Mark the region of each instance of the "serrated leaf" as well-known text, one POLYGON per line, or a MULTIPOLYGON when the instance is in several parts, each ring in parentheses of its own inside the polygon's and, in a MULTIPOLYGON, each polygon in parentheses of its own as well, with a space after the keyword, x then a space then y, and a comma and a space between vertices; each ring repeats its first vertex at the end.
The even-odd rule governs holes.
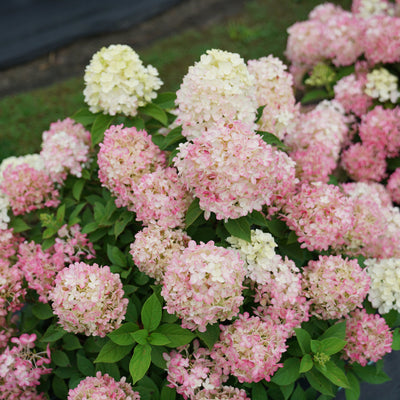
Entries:
POLYGON ((220 336, 220 332, 219 323, 211 325, 207 325, 207 329, 205 332, 201 332, 197 331, 197 336, 206 344, 209 349, 211 349, 218 340, 220 336))
POLYGON ((156 294, 154 292, 146 301, 142 307, 141 316, 142 321, 144 328, 151 332, 155 330, 159 325, 161 321, 162 313, 162 306, 156 294))
POLYGON ((92 146, 94 146, 103 141, 105 129, 106 131, 110 126, 115 118, 114 116, 100 114, 98 115, 97 115, 93 123, 93 125, 91 131, 91 136, 92 146))
POLYGON ((116 222, 115 221, 114 230, 114 234, 115 238, 119 238, 117 237, 124 231, 126 227, 133 219, 133 213, 126 211, 125 210, 116 222))
POLYGON ((280 220, 276 218, 272 218, 271 220, 267 220, 267 226, 270 233, 275 236, 279 238, 286 237, 286 232, 288 228, 284 221, 280 220))
POLYGON ((173 164, 173 160, 177 155, 179 152, 179 148, 177 148, 173 150, 168 157, 168 166, 171 166, 173 164))
POLYGON ((264 108, 265 110, 266 105, 264 105, 259 107, 258 106, 256 116, 255 123, 258 123, 261 118, 263 114, 264 108))
POLYGON ((302 358, 300 364, 299 371, 300 373, 304 373, 308 371, 313 367, 313 363, 312 358, 310 354, 305 354, 302 358))
POLYGON ((226 222, 224 222, 224 226, 226 229, 231 235, 244 240, 251 243, 251 229, 250 224, 247 218, 245 217, 241 217, 237 219, 230 219, 226 222))
POLYGON ((392 349, 395 350, 400 350, 400 328, 396 328, 393 332, 392 349))
POLYGON ((271 381, 281 386, 289 385, 294 382, 299 378, 300 374, 299 375, 300 360, 297 358, 290 358, 285 360, 282 368, 278 369, 276 373, 272 376, 271 381))
POLYGON ((70 363, 69 359, 66 353, 62 351, 58 350, 52 350, 51 355, 51 361, 55 363, 54 364, 60 367, 67 367, 70 363))
POLYGON ((149 342, 151 345, 158 346, 163 346, 169 344, 170 344, 170 340, 164 335, 160 333, 154 332, 150 334, 149 338, 149 342))
POLYGON ((166 336, 171 342, 165 346, 174 348, 182 346, 187 344, 191 342, 195 337, 193 333, 187 329, 182 328, 180 325, 174 324, 163 324, 157 328, 156 332, 160 333, 166 336))
POLYGON ((82 354, 78 352, 77 355, 77 366, 79 371, 85 376, 94 376, 95 374, 95 368, 93 363, 87 358, 82 354))
POLYGON ((292 384, 281 386, 280 387, 281 391, 284 397, 284 400, 288 400, 290 397, 293 391, 295 385, 294 383, 290 383, 292 384))
POLYGON ((122 267, 126 267, 127 265, 127 260, 125 255, 124 254, 118 247, 108 244, 107 247, 107 255, 110 260, 112 264, 122 267))
POLYGON ((294 330, 296 334, 296 338, 303 353, 304 354, 310 353, 311 349, 310 342, 311 344, 311 337, 309 333, 304 329, 300 328, 295 328, 294 330))
POLYGON ((135 343, 135 339, 132 337, 131 333, 135 333, 139 329, 138 325, 132 322, 127 322, 121 326, 117 329, 109 333, 108 334, 107 336, 115 343, 122 346, 130 345, 135 343))
POLYGON ((8 228, 13 228, 14 233, 20 233, 30 229, 32 228, 21 218, 12 218, 8 226, 10 227, 8 228))
POLYGON ((319 338, 319 340, 322 340, 331 337, 335 337, 340 339, 345 340, 346 334, 346 322, 344 321, 335 324, 327 329, 319 338))
POLYGON ((360 394, 360 385, 359 381, 356 376, 352 373, 348 371, 347 377, 351 388, 345 389, 345 392, 346 400, 359 400, 360 394))
POLYGON ((95 222, 93 221, 84 226, 83 227, 81 232, 85 234, 89 234, 89 233, 93 232, 99 228, 99 225, 95 222))
POLYGON ((37 318, 41 320, 45 320, 53 317, 54 315, 51 306, 47 303, 36 303, 32 308, 32 312, 37 318))
POLYGON ((160 400, 175 400, 176 396, 176 390, 172 388, 168 387, 164 385, 162 389, 161 390, 160 396, 160 400))
POLYGON ((97 116, 97 115, 90 112, 88 108, 82 108, 79 110, 74 114, 73 114, 71 118, 77 122, 85 126, 87 126, 93 123, 97 116))
POLYGON ((145 123, 143 119, 143 118, 136 116, 134 117, 127 117, 124 124, 125 127, 134 127, 138 129, 136 130, 144 130, 145 128, 145 123))
POLYGON ((163 93, 159 93, 156 99, 153 100, 153 103, 157 104, 159 106, 164 109, 171 109, 175 107, 176 93, 172 92, 165 92, 163 93))
POLYGON ((321 342, 321 351, 327 355, 332 355, 337 353, 341 350, 343 349, 347 342, 347 341, 340 339, 336 337, 331 337, 329 338, 323 339, 321 342))
POLYGON ((330 396, 334 396, 333 390, 332 389, 332 385, 328 379, 323 376, 320 372, 313 368, 313 369, 309 371, 305 374, 308 381, 312 387, 323 394, 329 395, 330 396))
POLYGON ((326 362, 324 366, 325 367, 320 366, 319 364, 315 364, 316 369, 332 382, 334 384, 340 387, 346 388, 350 388, 350 386, 347 378, 343 370, 337 366, 334 362, 330 360, 330 361, 326 362))
POLYGON ((131 335, 135 341, 142 345, 146 345, 148 343, 149 333, 147 329, 141 329, 131 333, 131 335))
POLYGON ((168 119, 167 115, 163 109, 158 105, 153 103, 149 103, 145 106, 139 108, 138 111, 143 114, 151 117, 160 122, 165 126, 169 125, 168 124, 168 119))
POLYGON ((301 104, 313 103, 318 101, 318 102, 324 99, 328 99, 329 95, 326 90, 320 89, 316 89, 310 91, 305 94, 301 100, 301 104))
POLYGON ((67 350, 68 351, 76 350, 82 348, 82 346, 78 338, 75 334, 67 333, 63 338, 63 349, 67 350))
POLYGON ((317 340, 311 340, 310 344, 311 350, 313 353, 317 353, 321 351, 321 342, 317 340))
POLYGON ((253 224, 258 225, 264 227, 268 227, 268 224, 266 219, 264 215, 260 212, 256 210, 253 210, 253 212, 247 215, 248 220, 253 224))
POLYGON ((54 393, 59 399, 63 399, 67 398, 68 392, 68 388, 64 380, 57 376, 53 376, 52 385, 52 386, 54 393))
POLYGON ((159 368, 163 370, 167 369, 166 361, 163 356, 164 353, 168 353, 169 351, 168 349, 162 346, 152 346, 151 359, 153 364, 157 366, 159 368))
POLYGON ((133 347, 133 345, 122 346, 118 345, 111 341, 109 341, 103 346, 94 362, 95 363, 101 362, 108 363, 114 363, 119 361, 123 358, 128 354, 129 354, 133 347))
POLYGON ((65 330, 58 326, 54 325, 50 325, 40 340, 40 341, 45 342, 54 342, 60 339, 67 333, 65 330))
POLYGON ((73 197, 78 201, 80 200, 80 198, 83 188, 85 184, 85 180, 81 179, 79 180, 77 180, 74 184, 72 190, 73 197))
POLYGON ((185 221, 186 229, 194 223, 200 216, 203 212, 203 211, 199 206, 199 199, 195 198, 188 208, 185 218, 185 221))
POLYGON ((277 137, 273 134, 269 132, 261 131, 257 131, 257 132, 263 139, 266 143, 276 147, 278 149, 283 151, 287 151, 288 149, 288 147, 277 137))
POLYGON ((254 400, 263 400, 267 399, 267 393, 264 386, 261 382, 257 382, 259 383, 252 383, 251 386, 251 395, 252 393, 251 399, 254 400))
POLYGON ((100 363, 96 364, 96 371, 101 371, 103 375, 106 373, 108 374, 116 380, 119 381, 121 377, 120 371, 118 365, 119 364, 105 363, 100 363))
POLYGON ((392 379, 383 371, 378 371, 376 365, 367 365, 363 367, 358 364, 353 364, 352 369, 357 375, 362 380, 368 383, 375 384, 381 384, 392 379))
POLYGON ((185 140, 185 138, 182 134, 182 126, 178 126, 170 131, 164 138, 164 140, 161 146, 160 147, 161 150, 166 150, 169 146, 177 144, 185 140))
POLYGON ((130 361, 129 366, 129 371, 131 375, 132 379, 132 383, 133 385, 142 378, 146 373, 151 363, 151 346, 147 344, 145 345, 138 344, 135 348, 134 353, 130 361))

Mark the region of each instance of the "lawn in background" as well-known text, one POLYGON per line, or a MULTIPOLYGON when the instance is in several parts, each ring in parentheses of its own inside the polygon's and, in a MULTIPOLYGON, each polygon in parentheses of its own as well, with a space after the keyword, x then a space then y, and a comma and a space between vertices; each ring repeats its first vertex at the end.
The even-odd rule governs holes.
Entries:
MULTIPOLYGON (((315 6, 324 2, 319 0, 248 0, 240 16, 226 20, 223 24, 219 23, 200 30, 189 30, 154 43, 146 49, 136 49, 145 64, 151 64, 157 68, 164 83, 161 91, 176 91, 189 66, 193 64, 207 49, 216 48, 239 53, 245 60, 258 58, 272 54, 280 58, 285 62, 284 53, 287 37, 286 29, 297 21, 305 20, 308 14, 315 6)), ((83 99, 83 76, 58 83, 49 87, 0 99, 0 160, 13 155, 20 155, 39 152, 42 132, 48 129, 51 122, 66 118, 85 105, 83 99)), ((340 5, 348 10, 352 0, 338 0, 330 2, 340 5)))

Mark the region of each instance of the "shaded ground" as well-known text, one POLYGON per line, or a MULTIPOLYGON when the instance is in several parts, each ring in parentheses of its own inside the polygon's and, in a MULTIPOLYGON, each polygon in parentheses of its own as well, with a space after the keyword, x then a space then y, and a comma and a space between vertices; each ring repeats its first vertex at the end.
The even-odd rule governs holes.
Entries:
POLYGON ((0 71, 0 97, 34 89, 76 76, 82 76, 85 67, 94 53, 102 47, 112 44, 127 44, 136 49, 144 48, 156 40, 175 34, 188 28, 197 28, 206 26, 240 13, 246 0, 186 0, 167 11, 149 20, 122 31, 98 35, 91 37, 77 40, 72 44, 61 48, 35 60, 10 68, 0 71))

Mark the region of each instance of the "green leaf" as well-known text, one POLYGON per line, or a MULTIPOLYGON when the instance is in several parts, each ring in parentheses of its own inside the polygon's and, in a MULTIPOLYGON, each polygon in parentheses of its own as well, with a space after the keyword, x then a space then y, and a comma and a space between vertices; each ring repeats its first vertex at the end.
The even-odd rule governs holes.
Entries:
POLYGON ((77 366, 79 371, 85 376, 94 376, 95 374, 95 368, 92 362, 82 354, 79 351, 77 354, 77 366))
POLYGON ((162 346, 166 345, 170 343, 170 340, 164 335, 160 333, 154 332, 150 334, 149 339, 149 343, 155 346, 162 346))
POLYGON ((114 363, 119 361, 123 358, 128 354, 129 354, 133 347, 133 345, 122 346, 118 345, 111 341, 108 341, 102 348, 96 359, 95 358, 94 363, 102 362, 107 363, 114 363))
POLYGON ((27 230, 31 229, 31 228, 28 224, 24 222, 22 218, 17 218, 19 217, 11 219, 11 220, 8 226, 10 227, 8 228, 13 228, 14 233, 18 233, 23 232, 27 230))
POLYGON ((185 218, 185 221, 186 229, 194 223, 200 216, 203 212, 203 211, 199 206, 199 199, 195 198, 188 208, 185 218))
POLYGON ((66 207, 65 204, 62 204, 57 210, 56 216, 56 220, 58 225, 62 225, 65 215, 65 211, 66 207))
POLYGON ((319 338, 319 340, 322 340, 331 337, 335 337, 340 339, 345 340, 346 332, 346 322, 344 321, 345 322, 340 322, 328 328, 319 338))
POLYGON ((309 371, 305 374, 308 381, 312 387, 323 394, 334 396, 333 390, 332 389, 332 385, 328 379, 326 378, 319 372, 314 368, 313 369, 309 371))
POLYGON ((153 103, 157 104, 159 106, 164 109, 172 109, 175 107, 176 93, 174 92, 166 92, 162 93, 159 93, 156 99, 153 100, 153 103))
POLYGON ((168 353, 170 351, 166 348, 161 346, 152 346, 151 357, 152 363, 162 370, 167 370, 166 361, 163 356, 164 353, 168 353))
POLYGON ((313 363, 312 358, 310 354, 305 354, 302 358, 300 364, 299 371, 300 373, 304 373, 308 371, 313 367, 313 363))
POLYGON ((260 212, 256 210, 253 211, 253 212, 247 215, 247 219, 253 224, 258 225, 264 227, 268 227, 268 223, 264 215, 260 212))
POLYGON ((59 367, 53 370, 55 375, 62 379, 65 379, 70 378, 75 371, 76 370, 72 367, 59 367))
POLYGON ((115 380, 119 381, 121 377, 121 375, 119 369, 118 364, 104 363, 100 363, 96 364, 96 372, 101 371, 103 375, 106 373, 113 377, 115 380))
POLYGON ((126 227, 133 219, 134 215, 133 213, 128 211, 124 211, 115 223, 114 228, 114 235, 117 239, 119 235, 124 231, 126 227))
POLYGON ((176 396, 176 390, 167 386, 164 385, 161 390, 160 396, 160 400, 175 400, 176 396))
POLYGON ((292 383, 291 384, 283 386, 280 386, 281 391, 284 397, 284 400, 288 400, 290 397, 293 391, 295 385, 296 384, 292 383))
POLYGON ((161 321, 162 313, 162 306, 156 294, 154 292, 145 302, 142 308, 141 314, 141 318, 144 328, 151 332, 155 330, 159 325, 161 321))
POLYGON ((80 200, 81 194, 85 184, 85 180, 81 179, 79 180, 77 180, 74 184, 72 190, 73 197, 78 201, 80 200))
POLYGON ((60 399, 66 399, 68 395, 68 388, 64 380, 57 376, 53 376, 52 384, 52 388, 54 392, 55 395, 60 399))
POLYGON ((69 333, 63 337, 63 349, 69 351, 76 350, 82 348, 82 346, 78 338, 75 334, 69 333))
POLYGON ((345 392, 346 400, 358 400, 360 396, 360 385, 359 381, 356 376, 352 373, 348 371, 347 377, 351 388, 345 389, 345 392))
POLYGON ((333 383, 338 386, 341 387, 346 388, 350 388, 350 385, 346 376, 343 370, 337 366, 334 362, 330 360, 330 361, 326 362, 324 366, 323 367, 318 364, 315 364, 315 367, 327 378, 333 383))
POLYGON ((258 123, 261 118, 263 114, 264 108, 265 110, 266 105, 264 105, 257 108, 256 118, 255 122, 258 123))
POLYGON ((151 117, 160 122, 165 126, 169 125, 168 124, 168 119, 167 115, 163 109, 158 105, 153 103, 149 103, 145 106, 139 108, 138 111, 143 114, 151 117))
POLYGON ((82 233, 87 234, 96 231, 99 227, 98 223, 93 221, 93 222, 88 223, 87 225, 83 226, 82 231, 82 233))
POLYGON ((103 141, 105 129, 106 131, 110 126, 115 118, 115 116, 106 115, 102 114, 99 114, 94 121, 91 131, 91 134, 92 146, 94 146, 103 141))
POLYGON ((70 363, 69 359, 66 353, 59 350, 52 350, 51 355, 51 359, 54 364, 60 367, 67 367, 70 363))
POLYGON ((136 130, 143 130, 145 129, 145 125, 144 120, 140 117, 137 116, 133 117, 127 117, 124 124, 125 127, 134 127, 138 129, 136 130))
POLYGON ((251 243, 251 229, 250 224, 247 218, 245 217, 241 217, 237 219, 230 219, 226 222, 224 222, 224 225, 227 230, 231 235, 244 240, 251 243))
POLYGON ((292 399, 295 400, 307 400, 306 395, 304 391, 300 385, 298 384, 297 384, 292 396, 292 399))
POLYGON ((305 94, 301 100, 301 104, 304 104, 318 102, 324 99, 330 98, 326 90, 320 89, 316 89, 310 91, 305 94))
POLYGON ((310 342, 311 344, 311 337, 309 333, 304 329, 300 328, 295 328, 294 330, 296 334, 296 338, 303 353, 304 354, 310 353, 311 349, 310 342))
POLYGON ((47 303, 36 303, 32 308, 32 312, 37 318, 41 320, 45 320, 53 317, 54 315, 51 306, 47 303))
POLYGON ((107 244, 107 255, 110 260, 112 264, 122 267, 126 267, 127 265, 127 260, 125 255, 124 254, 118 247, 107 244))
POLYGON ((54 342, 62 338, 67 332, 60 327, 56 325, 50 325, 40 340, 40 341, 45 342, 54 342))
POLYGON ((187 329, 182 328, 180 325, 174 324, 163 324, 157 328, 156 332, 160 333, 166 336, 171 342, 165 346, 174 348, 185 345, 191 342, 195 337, 193 333, 187 329))
POLYGON ((81 125, 87 126, 93 123, 97 116, 97 115, 90 112, 88 108, 82 108, 79 110, 74 114, 73 114, 71 118, 77 122, 83 124, 81 125))
POLYGON ((207 325, 207 331, 203 332, 196 331, 197 335, 207 346, 210 350, 211 350, 214 345, 219 339, 220 335, 220 331, 219 324, 218 323, 211 325, 207 325))
POLYGON ((267 224, 269 232, 273 235, 279 238, 286 237, 286 232, 288 228, 284 221, 280 220, 276 218, 272 218, 271 220, 267 220, 267 224))
POLYGON ((300 375, 299 370, 300 364, 300 360, 297 358, 290 358, 285 360, 282 368, 278 369, 278 371, 272 376, 271 381, 281 386, 289 385, 294 382, 298 379, 300 375))
POLYGON ((336 337, 328 337, 330 338, 323 339, 321 342, 321 351, 326 354, 328 355, 332 355, 337 353, 341 350, 343 349, 347 342, 344 340, 340 339, 336 337))
POLYGON ((321 342, 317 340, 311 340, 310 344, 311 350, 313 353, 317 353, 321 351, 321 342))
POLYGON ((149 333, 147 329, 140 329, 135 332, 131 333, 131 335, 134 339, 134 340, 140 344, 145 345, 148 343, 149 333))
POLYGON ((392 328, 399 325, 399 319, 400 315, 397 310, 392 309, 387 313, 382 315, 382 316, 385 320, 388 326, 392 328))
POLYGON ((393 171, 400 167, 400 157, 396 157, 398 158, 391 158, 387 159, 387 168, 391 171, 393 171))
POLYGON ((277 149, 284 151, 288 151, 288 147, 277 137, 273 134, 269 132, 261 131, 257 131, 257 132, 262 138, 266 143, 271 145, 277 147, 277 149))
POLYGON ((173 150, 168 157, 168 166, 171 166, 173 163, 174 158, 176 157, 179 152, 179 148, 177 148, 173 150))
POLYGON ((179 144, 177 143, 181 142, 185 140, 185 138, 182 134, 182 126, 178 126, 170 131, 164 138, 162 145, 160 147, 161 150, 166 150, 169 146, 179 144))
POLYGON ((132 383, 133 385, 143 377, 146 373, 151 363, 151 346, 147 344, 145 345, 138 344, 135 348, 134 353, 130 361, 129 366, 129 370, 133 381, 132 383))
POLYGON ((392 347, 393 350, 400 350, 400 328, 396 328, 393 332, 393 336, 392 347))
POLYGON ((69 389, 73 389, 77 387, 80 382, 85 378, 83 377, 82 377, 80 373, 76 371, 71 377, 68 384, 69 388, 69 389))
POLYGON ((352 369, 358 376, 362 381, 373 384, 381 384, 392 379, 385 373, 385 372, 381 370, 377 370, 377 365, 368 365, 364 367, 358 364, 353 364, 352 369))
POLYGON ((131 333, 135 332, 139 329, 138 325, 132 322, 127 322, 121 326, 117 329, 109 333, 107 336, 115 343, 122 346, 133 344, 135 343, 135 339, 132 337, 131 333))
POLYGON ((263 384, 260 382, 256 383, 252 383, 251 386, 251 395, 252 393, 251 399, 254 400, 263 400, 267 399, 267 393, 265 389, 263 384))

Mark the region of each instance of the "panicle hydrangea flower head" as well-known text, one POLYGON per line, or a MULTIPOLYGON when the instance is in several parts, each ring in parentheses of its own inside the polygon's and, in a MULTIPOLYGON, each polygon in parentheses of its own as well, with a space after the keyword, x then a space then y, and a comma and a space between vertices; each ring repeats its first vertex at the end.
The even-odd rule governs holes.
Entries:
POLYGON ((193 400, 250 400, 245 391, 245 390, 229 386, 221 386, 220 388, 212 389, 204 389, 198 392, 193 398, 193 400))
POLYGON ((369 361, 378 361, 386 354, 392 352, 392 344, 393 336, 388 325, 382 317, 377 314, 368 314, 365 309, 356 309, 346 317, 346 335, 345 339, 348 343, 344 346, 342 357, 352 363, 356 362, 365 367, 369 361))
POLYGON ((359 134, 362 141, 366 146, 370 146, 382 152, 387 157, 396 157, 400 152, 400 106, 393 109, 385 109, 381 106, 377 106, 362 117, 361 123, 359 127, 359 134))
POLYGON ((191 142, 187 142, 179 146, 179 152, 174 159, 181 180, 200 202, 200 206, 205 212, 205 217, 208 218, 211 212, 215 213, 217 219, 239 218, 254 210, 260 210, 264 204, 272 205, 293 192, 296 183, 294 163, 285 153, 278 151, 266 143, 246 125, 238 121, 225 125, 219 124, 191 142))
POLYGON ((353 0, 351 9, 352 13, 359 17, 364 18, 368 18, 375 15, 393 15, 394 11, 393 6, 388 0, 353 0))
POLYGON ((186 248, 191 238, 181 229, 176 229, 164 228, 156 224, 150 224, 135 235, 135 240, 130 247, 130 253, 136 265, 140 271, 155 279, 157 283, 162 283, 167 266, 169 265, 174 254, 181 252, 186 248))
POLYGON ((6 316, 0 316, 0 350, 3 351, 7 346, 11 337, 16 335, 16 330, 15 323, 18 318, 19 317, 15 314, 11 319, 11 321, 8 321, 6 316))
POLYGON ((372 98, 377 99, 381 102, 385 102, 389 101, 395 104, 400 95, 398 88, 398 77, 392 74, 386 69, 381 67, 382 68, 375 69, 367 74, 367 79, 365 85, 365 93, 372 98))
POLYGON ((163 227, 168 228, 183 227, 186 212, 193 199, 192 197, 178 177, 176 169, 170 167, 165 169, 159 168, 154 172, 143 175, 135 186, 131 199, 127 201, 133 205, 127 208, 136 213, 136 220, 141 221, 146 225, 155 223, 163 227))
POLYGON ((332 3, 322 3, 324 4, 317 5, 309 14, 309 19, 312 20, 317 20, 321 22, 326 23, 333 17, 337 15, 340 15, 344 10, 339 6, 335 5, 332 3))
POLYGON ((0 258, 0 316, 6 316, 10 312, 12 313, 19 310, 23 307, 26 293, 26 290, 23 286, 23 272, 15 265, 10 266, 8 260, 0 258))
POLYGON ((287 202, 284 209, 285 214, 283 217, 289 228, 295 231, 302 248, 306 248, 311 251, 316 250, 327 250, 329 246, 336 247, 345 243, 345 234, 353 226, 352 204, 350 200, 340 192, 340 189, 336 186, 319 182, 315 182, 310 184, 302 184, 299 192, 290 198, 287 202))
POLYGON ((103 400, 107 399, 120 400, 140 400, 140 393, 133 391, 131 384, 127 383, 125 377, 122 377, 120 381, 117 381, 106 373, 103 376, 99 370, 94 377, 87 377, 80 382, 76 388, 68 390, 68 400, 103 400))
POLYGON ((366 113, 373 103, 372 98, 365 93, 365 87, 366 79, 356 76, 356 74, 351 74, 340 79, 334 86, 335 98, 343 107, 347 114, 351 112, 360 117, 366 113))
POLYGON ((46 368, 44 364, 49 364, 51 363, 49 346, 46 351, 38 352, 33 351, 36 339, 36 334, 28 334, 24 333, 19 337, 14 337, 10 340, 14 345, 13 347, 7 346, 0 355, 0 398, 10 400, 21 400, 19 399, 30 400, 39 399, 44 400, 44 396, 40 395, 36 392, 36 387, 40 384, 39 380, 42 375, 50 373, 52 369, 46 368))
POLYGON ((279 363, 281 356, 286 350, 287 346, 286 343, 287 335, 284 329, 271 320, 263 320, 256 316, 250 316, 246 312, 230 325, 220 325, 221 333, 219 341, 214 345, 211 356, 215 361, 218 368, 222 368, 224 374, 231 374, 237 377, 240 383, 247 382, 258 382, 264 379, 269 382, 272 376, 283 364, 279 363))
POLYGON ((23 238, 19 235, 13 232, 13 228, 8 229, 0 229, 0 259, 10 262, 11 257, 15 256, 19 245, 23 238))
MULTIPOLYGON (((0 230, 7 230, 8 226, 9 221, 10 223, 10 218, 8 215, 8 213, 10 206, 7 196, 0 190, 0 230)), ((1 182, 1 175, 0 177, 0 184, 1 182)))
POLYGON ((362 143, 355 143, 345 150, 343 152, 341 158, 341 165, 347 173, 353 180, 361 182, 376 181, 381 181, 386 175, 386 168, 387 166, 384 152, 370 145, 366 145, 362 143))
POLYGON ((361 308, 364 300, 368 292, 370 279, 366 272, 359 265, 356 259, 350 260, 346 258, 344 259, 340 256, 320 256, 317 261, 310 260, 308 265, 303 268, 303 287, 305 296, 309 299, 310 305, 310 313, 318 318, 327 319, 334 319, 341 318, 358 307, 361 308))
POLYGON ((40 154, 43 159, 46 169, 52 179, 61 182, 66 179, 67 173, 81 178, 82 169, 83 165, 89 160, 89 151, 91 139, 90 133, 80 124, 69 118, 64 120, 51 123, 49 131, 43 132, 42 139, 42 149, 40 154))
POLYGON ((186 354, 179 353, 174 350, 169 354, 164 354, 167 364, 167 368, 168 374, 167 379, 169 383, 169 387, 176 389, 177 393, 181 395, 186 399, 188 398, 193 399, 198 392, 204 390, 214 390, 220 388, 223 382, 227 380, 228 376, 223 376, 221 370, 216 368, 215 361, 210 358, 210 350, 198 347, 198 342, 194 341, 194 351, 189 353, 187 347, 184 349, 186 354))
POLYGON ((55 189, 54 184, 48 174, 44 171, 33 168, 26 163, 15 165, 9 164, 3 172, 3 179, 0 184, 0 189, 7 197, 14 215, 24 214, 37 209, 41 209, 45 207, 56 207, 60 202, 58 198, 59 192, 55 189))
POLYGON ((392 201, 398 204, 400 204, 400 168, 397 168, 390 176, 388 180, 386 188, 387 188, 390 194, 392 201))
POLYGON ((231 236, 226 239, 228 243, 230 243, 232 247, 238 250, 240 255, 245 262, 246 273, 246 277, 248 277, 254 281, 261 284, 267 282, 271 266, 275 264, 277 256, 274 249, 278 246, 277 245, 272 235, 269 233, 264 232, 259 229, 251 230, 251 243, 237 237, 231 236))
POLYGON ((255 296, 254 301, 260 304, 254 314, 260 316, 263 320, 270 319, 283 328, 287 333, 289 337, 294 333, 293 328, 300 327, 302 322, 308 321, 309 317, 309 304, 306 300, 306 298, 302 292, 302 276, 299 270, 293 261, 288 259, 283 260, 280 256, 276 256, 274 263, 270 263, 267 273, 265 273, 266 278, 262 284, 258 283, 255 288, 255 296))
POLYGON ((86 68, 84 77, 85 85, 84 93, 85 97, 85 101, 89 106, 90 111, 94 113, 101 112, 105 114, 115 115, 119 113, 129 116, 136 116, 138 107, 144 106, 157 96, 156 91, 160 88, 163 83, 158 76, 158 72, 153 66, 149 65, 145 67, 136 52, 129 45, 112 45, 103 48, 94 54, 89 64, 86 68))
POLYGON ((390 16, 378 15, 367 19, 365 25, 365 30, 363 36, 363 43, 364 53, 367 61, 373 64, 384 63, 392 63, 400 61, 400 36, 398 33, 400 30, 400 18, 395 18, 390 16))
POLYGON ((395 258, 377 259, 371 258, 373 259, 368 259, 364 262, 367 267, 367 274, 371 277, 370 289, 368 295, 368 299, 371 303, 373 307, 378 309, 379 313, 384 314, 388 313, 392 309, 400 311, 400 258, 395 258))
POLYGON ((193 241, 189 241, 187 248, 173 256, 165 272, 163 288, 161 293, 166 302, 166 309, 171 314, 175 313, 182 321, 182 327, 193 330, 198 329, 203 333, 206 329, 206 325, 215 323, 219 321, 229 320, 238 314, 239 308, 243 301, 242 290, 242 284, 245 274, 244 263, 236 251, 215 246, 213 241, 197 244, 193 241))
POLYGON ((105 133, 103 142, 100 145, 100 149, 98 154, 99 178, 103 186, 109 189, 113 195, 117 197, 116 204, 118 207, 127 206, 135 183, 145 174, 153 172, 159 167, 163 167, 166 161, 165 154, 153 143, 149 134, 143 130, 138 131, 135 127, 129 128, 124 128, 122 124, 117 126, 111 126, 105 133))
POLYGON ((44 170, 45 166, 44 161, 40 154, 29 154, 17 157, 13 156, 7 158, 2 161, 0 165, 0 184, 3 179, 3 174, 7 167, 11 166, 15 167, 22 164, 28 164, 32 168, 39 170, 44 170))
POLYGON ((89 265, 83 262, 76 262, 58 273, 55 280, 55 288, 49 293, 49 298, 52 302, 53 311, 58 316, 60 325, 68 332, 83 333, 88 336, 92 335, 104 337, 108 333, 118 328, 125 316, 129 299, 123 298, 124 293, 119 275, 111 273, 108 266, 99 267, 97 264, 89 265))
POLYGON ((270 55, 267 57, 263 57, 257 60, 252 60, 248 61, 248 71, 254 77, 255 81, 257 103, 258 107, 265 106, 260 121, 258 122, 260 130, 270 132, 274 134, 281 140, 293 123, 293 121, 299 112, 299 107, 295 105, 295 100, 293 88, 293 76, 288 72, 286 72, 287 67, 277 58, 270 55))
POLYGON ((190 140, 201 135, 203 131, 209 129, 216 122, 222 119, 226 122, 234 120, 239 120, 249 125, 253 125, 256 118, 257 104, 253 77, 249 74, 244 61, 238 54, 220 50, 213 49, 207 51, 194 66, 189 67, 189 70, 176 94, 177 116, 177 123, 182 124, 182 134, 190 140))

